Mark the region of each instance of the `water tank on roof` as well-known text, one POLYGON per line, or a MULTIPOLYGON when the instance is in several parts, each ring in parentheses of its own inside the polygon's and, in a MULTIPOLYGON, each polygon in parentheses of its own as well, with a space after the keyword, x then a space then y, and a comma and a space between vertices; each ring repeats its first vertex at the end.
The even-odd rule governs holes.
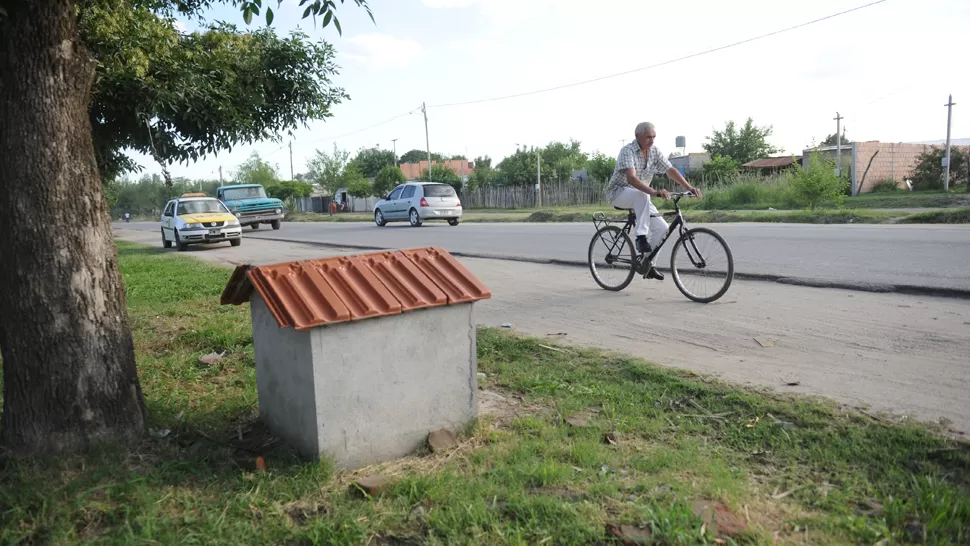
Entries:
POLYGON ((677 136, 675 140, 675 147, 680 148, 685 148, 686 146, 686 137, 684 136, 677 136))

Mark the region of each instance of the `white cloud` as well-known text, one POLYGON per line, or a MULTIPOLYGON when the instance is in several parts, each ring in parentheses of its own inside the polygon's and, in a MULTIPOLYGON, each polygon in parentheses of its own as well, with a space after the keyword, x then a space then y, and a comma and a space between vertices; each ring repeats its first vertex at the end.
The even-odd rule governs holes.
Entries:
POLYGON ((345 57, 361 64, 372 70, 381 70, 393 67, 403 67, 411 64, 423 53, 423 49, 418 42, 408 39, 401 39, 388 35, 376 33, 355 36, 346 40, 349 45, 343 55, 345 57))

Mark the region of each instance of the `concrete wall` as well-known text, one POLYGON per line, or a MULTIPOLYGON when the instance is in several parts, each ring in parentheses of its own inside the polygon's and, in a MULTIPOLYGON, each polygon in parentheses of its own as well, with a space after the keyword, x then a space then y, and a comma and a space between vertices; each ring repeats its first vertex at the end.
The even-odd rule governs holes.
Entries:
POLYGON ((354 468, 404 456, 421 447, 430 431, 445 427, 457 432, 477 417, 477 352, 472 303, 445 306, 315 328, 307 332, 279 328, 258 295, 254 293, 252 309, 257 362, 260 413, 274 432, 295 446, 304 456, 315 457, 324 452, 341 466, 354 468))
POLYGON ((689 153, 689 155, 677 157, 670 159, 672 165, 683 174, 695 173, 703 170, 703 165, 710 161, 710 155, 704 151, 700 153, 689 153))
POLYGON ((292 328, 280 328, 261 297, 255 291, 251 301, 251 315, 253 328, 259 410, 260 417, 275 434, 294 447, 303 455, 309 457, 315 454, 318 434, 317 414, 314 409, 315 402, 314 375, 311 346, 308 332, 299 332, 292 328))

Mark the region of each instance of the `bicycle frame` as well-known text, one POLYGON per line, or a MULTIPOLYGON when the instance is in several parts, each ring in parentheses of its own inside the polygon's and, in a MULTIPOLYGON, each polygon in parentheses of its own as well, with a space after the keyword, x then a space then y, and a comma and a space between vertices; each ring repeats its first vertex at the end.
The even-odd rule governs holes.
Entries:
MULTIPOLYGON (((646 257, 638 252, 640 263, 650 263, 663 247, 674 231, 678 230, 679 236, 683 239, 688 230, 686 221, 679 207, 679 200, 686 195, 694 195, 690 192, 680 192, 671 194, 675 208, 675 210, 662 213, 659 216, 666 216, 671 215, 675 216, 659 245, 646 257)), ((700 255, 693 243, 693 237, 687 237, 694 250, 693 254, 685 243, 684 249, 691 261, 697 267, 702 268, 706 266, 702 258, 699 262, 695 260, 694 255, 700 255)), ((629 235, 636 222, 636 214, 630 210, 621 231, 629 235)), ((594 225, 598 233, 601 224, 610 225, 610 220, 601 213, 596 213, 593 217, 594 225)), ((618 255, 614 257, 614 253, 618 240, 614 240, 607 256, 607 262, 611 263, 611 258, 620 263, 627 263, 624 259, 618 255)))

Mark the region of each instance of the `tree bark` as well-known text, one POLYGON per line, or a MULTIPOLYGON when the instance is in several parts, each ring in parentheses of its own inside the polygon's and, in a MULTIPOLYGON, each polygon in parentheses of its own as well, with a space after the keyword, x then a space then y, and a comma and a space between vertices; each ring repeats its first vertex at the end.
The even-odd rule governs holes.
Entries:
POLYGON ((0 349, 3 359, 3 412, 0 421, 0 444, 17 454, 78 452, 103 442, 132 442, 144 432, 146 415, 135 363, 133 342, 128 325, 125 294, 112 235, 109 213, 97 168, 88 111, 96 64, 79 39, 74 0, 9 0, 3 3, 9 16, 0 20, 0 349))

